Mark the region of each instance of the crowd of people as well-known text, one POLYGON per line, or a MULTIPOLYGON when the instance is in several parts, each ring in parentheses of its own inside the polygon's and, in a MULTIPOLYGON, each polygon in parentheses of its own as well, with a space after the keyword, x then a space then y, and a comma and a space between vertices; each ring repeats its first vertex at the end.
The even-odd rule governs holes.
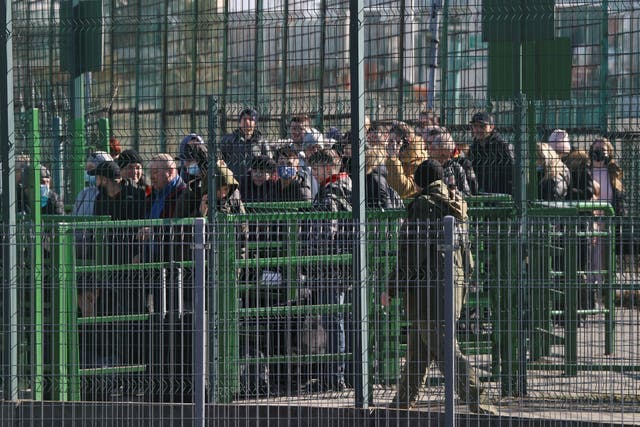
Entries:
MULTIPOLYGON (((86 161, 86 188, 77 195, 72 212, 75 216, 105 215, 115 220, 161 219, 207 216, 211 208, 223 213, 246 213, 245 204, 259 202, 309 202, 311 210, 333 212, 352 211, 351 135, 331 127, 326 135, 311 126, 311 117, 302 114, 290 120, 290 139, 271 145, 260 132, 258 111, 248 108, 238 114, 236 130, 222 137, 215 153, 210 153, 201 135, 191 133, 184 137, 176 154, 157 153, 146 162, 138 152, 112 144, 111 152, 93 151, 86 161), (215 194, 209 194, 210 173, 214 175, 216 184, 215 194)), ((473 137, 472 144, 456 140, 431 111, 420 113, 417 127, 405 122, 367 123, 365 147, 366 202, 368 208, 401 209, 409 199, 408 213, 419 218, 420 197, 437 197, 454 212, 467 196, 490 193, 514 194, 514 147, 497 131, 493 116, 486 111, 474 114, 470 123, 473 137)), ((538 199, 552 201, 602 200, 611 203, 618 216, 626 213, 622 171, 614 159, 614 147, 605 137, 595 138, 588 151, 572 147, 568 132, 556 128, 545 142, 537 143, 536 156, 538 199)), ((180 260, 187 257, 188 235, 159 227, 138 227, 134 229, 125 226, 110 230, 104 241, 110 249, 101 262, 113 264, 180 260)), ((349 270, 336 266, 321 265, 309 267, 304 273, 314 301, 321 303, 344 303, 350 275, 349 270)), ((302 240, 307 254, 331 254, 349 250, 351 231, 338 221, 326 220, 309 225, 302 240)), ((347 345, 345 319, 341 312, 323 316, 322 322, 327 334, 327 352, 344 353, 347 345)), ((83 316, 93 316, 101 310, 99 301, 106 293, 93 283, 78 289, 79 312, 83 316)), ((51 190, 51 176, 47 168, 41 166, 41 213, 62 213, 60 197, 51 190)), ((320 381, 324 389, 341 390, 347 386, 344 360, 332 362, 320 381)), ((264 233, 264 225, 245 225, 238 228, 239 257, 250 256, 242 243, 258 236, 278 236, 278 228, 264 233)), ((95 256, 95 238, 85 231, 77 233, 77 255, 86 259, 95 256)), ((415 404, 418 382, 406 381, 395 403, 415 404)), ((152 311, 160 304, 157 297, 140 294, 139 303, 128 301, 127 306, 152 311)), ((475 404, 479 402, 476 381, 467 364, 458 361, 470 377, 475 404)), ((410 340, 410 345, 420 348, 428 337, 417 335, 410 340)), ((421 319, 415 297, 407 311, 421 319)), ((238 278, 255 281, 260 275, 240 272, 238 278)), ((418 375, 425 370, 422 363, 412 375, 418 375)), ((410 349, 410 357, 420 359, 415 349, 410 349)), ((435 352, 433 358, 441 361, 441 353, 435 352)))

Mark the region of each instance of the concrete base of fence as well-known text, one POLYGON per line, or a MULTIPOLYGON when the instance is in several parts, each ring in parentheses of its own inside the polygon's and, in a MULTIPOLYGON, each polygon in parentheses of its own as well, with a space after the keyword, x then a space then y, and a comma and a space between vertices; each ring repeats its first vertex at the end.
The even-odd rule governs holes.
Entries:
MULTIPOLYGON (((90 425, 95 427, 171 425, 191 425, 193 414, 193 405, 181 404, 120 403, 112 402, 99 403, 93 402, 46 402, 18 401, 16 402, 0 402, 0 426, 31 426, 36 425, 46 427, 81 426, 90 425)), ((206 405, 206 425, 216 426, 314 426, 347 425, 355 427, 388 426, 443 426, 445 421, 444 413, 419 410, 399 410, 383 408, 355 409, 357 408, 305 406, 296 401, 292 406, 274 405, 206 405)), ((459 409, 456 426, 511 426, 544 427, 549 425, 550 419, 530 419, 500 415, 493 416, 462 413, 464 409, 459 409)), ((571 421, 563 420, 562 425, 568 427, 610 426, 619 425, 599 422, 571 421)))

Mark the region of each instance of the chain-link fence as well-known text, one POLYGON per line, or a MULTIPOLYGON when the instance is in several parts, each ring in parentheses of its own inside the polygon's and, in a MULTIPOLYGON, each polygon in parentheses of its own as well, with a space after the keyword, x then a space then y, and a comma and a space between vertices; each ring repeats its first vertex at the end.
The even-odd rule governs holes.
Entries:
MULTIPOLYGON (((203 420, 290 423, 317 416, 349 423, 404 423, 411 419, 441 425, 457 411, 459 420, 527 423, 520 418, 567 422, 638 423, 635 329, 637 325, 638 174, 640 6, 616 0, 598 2, 414 1, 162 1, 14 1, 5 25, 12 47, 1 55, 13 78, 13 92, 3 99, 15 114, 15 132, 3 134, 2 154, 3 258, 2 400, 33 399, 30 410, 4 403, 7 424, 45 419, 82 424, 82 417, 191 423, 203 420), (445 244, 442 218, 448 214, 469 225, 455 230, 468 238, 445 244), (48 413, 58 407, 40 402, 90 402, 82 416, 48 413), (193 217, 207 217, 206 235, 194 227, 193 217), (446 255, 453 257, 453 274, 446 276, 446 255), (446 305, 444 290, 461 291, 446 305), (163 403, 163 414, 153 412, 154 403, 163 403), (446 399, 455 391, 459 406, 446 399), (444 333, 453 324, 456 339, 444 333)), ((0 133, 11 116, 0 116, 0 133)))

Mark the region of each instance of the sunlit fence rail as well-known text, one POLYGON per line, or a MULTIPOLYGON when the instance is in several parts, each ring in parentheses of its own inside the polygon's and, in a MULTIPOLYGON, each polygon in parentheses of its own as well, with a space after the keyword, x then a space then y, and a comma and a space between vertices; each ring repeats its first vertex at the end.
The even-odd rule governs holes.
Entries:
MULTIPOLYGON (((406 367, 411 330, 437 336, 442 323, 417 323, 412 298, 427 298, 417 306, 426 315, 445 310, 444 266, 440 257, 458 246, 443 247, 442 223, 437 222, 418 234, 406 234, 410 226, 403 211, 370 212, 363 236, 347 232, 354 228, 349 215, 298 211, 292 206, 285 215, 257 205, 246 215, 220 215, 215 223, 197 229, 193 220, 162 222, 62 221, 62 216, 43 221, 40 248, 31 243, 35 235, 24 224, 18 234, 21 250, 18 287, 20 297, 18 379, 20 398, 53 401, 225 403, 239 406, 297 403, 354 407, 358 387, 367 387, 371 405, 379 407, 391 404, 406 367), (416 281, 401 279, 406 244, 433 248, 424 265, 434 277, 416 281), (358 237, 367 240, 366 304, 358 318, 354 306, 360 285, 352 268, 353 244, 358 237), (346 233, 330 244, 312 239, 315 227, 339 224, 346 233), (40 277, 30 274, 38 269, 33 254, 41 251, 40 277), (364 334, 366 358, 354 343, 364 334), (364 363, 367 381, 355 381, 364 363), (194 315, 201 306, 205 316, 194 315)), ((475 263, 472 271, 454 270, 466 288, 465 302, 454 323, 458 347, 477 374, 485 396, 498 410, 497 416, 527 416, 561 419, 582 419, 574 413, 560 413, 576 407, 599 412, 598 420, 637 422, 637 344, 633 334, 638 325, 638 274, 633 246, 621 256, 619 250, 626 236, 617 232, 639 226, 632 221, 608 216, 609 206, 569 204, 539 207, 525 224, 517 219, 508 201, 484 196, 471 203, 468 239, 475 263)), ((445 403, 445 378, 433 363, 417 397, 418 407, 437 408, 445 403)), ((438 342, 429 342, 421 355, 437 359, 438 342)))

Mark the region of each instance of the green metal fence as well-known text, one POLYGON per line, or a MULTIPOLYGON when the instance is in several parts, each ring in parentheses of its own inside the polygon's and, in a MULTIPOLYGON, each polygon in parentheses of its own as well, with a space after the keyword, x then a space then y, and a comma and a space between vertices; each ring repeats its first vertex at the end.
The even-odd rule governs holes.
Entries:
MULTIPOLYGON (((178 157, 182 137, 192 132, 203 135, 214 161, 223 136, 238 127, 238 113, 248 107, 258 110, 257 125, 270 152, 291 143, 290 120, 305 114, 327 140, 333 126, 340 151, 353 142, 353 165, 375 143, 361 139, 366 123, 354 107, 357 99, 368 120, 380 130, 383 152, 394 120, 406 121, 418 137, 411 141, 433 156, 421 112, 430 110, 461 147, 474 141, 469 119, 478 111, 492 112, 498 130, 514 148, 514 194, 470 196, 470 232, 476 263, 458 330, 459 346, 479 371, 492 399, 508 414, 525 416, 545 405, 558 410, 543 416, 562 419, 565 411, 583 405, 606 422, 638 422, 637 348, 633 332, 637 327, 639 174, 638 153, 640 10, 635 3, 615 0, 594 2, 407 1, 218 1, 27 1, 5 3, 5 48, 0 66, 7 65, 14 91, 3 96, 2 132, 3 270, 2 399, 191 401, 189 351, 163 354, 161 350, 190 347, 191 320, 180 315, 165 324, 146 311, 83 317, 77 313, 77 283, 84 274, 125 284, 112 269, 136 276, 135 284, 190 281, 191 262, 176 258, 159 264, 109 265, 94 259, 81 266, 74 252, 73 232, 118 226, 79 218, 39 218, 40 163, 51 171, 52 186, 69 208, 84 184, 85 160, 95 150, 134 149, 146 160, 162 151, 178 157), (616 216, 607 201, 540 202, 535 146, 557 128, 567 129, 572 149, 587 151, 596 138, 607 137, 615 148, 610 155, 620 166, 628 216, 616 216), (103 338, 90 325, 105 327, 103 344, 117 346, 135 328, 137 344, 158 359, 88 367, 81 362, 81 337, 98 342, 103 338), (23 180, 33 212, 15 221, 16 190, 9 185, 14 163, 33 165, 23 180), (353 13, 361 10, 364 60, 354 67, 353 13), (138 335, 158 338, 149 343, 138 335)), ((396 267, 397 235, 405 211, 362 210, 365 233, 357 237, 366 244, 365 283, 351 283, 351 289, 367 288, 363 298, 352 289, 341 303, 296 304, 303 269, 347 270, 361 262, 351 253, 301 254, 300 232, 313 220, 352 221, 358 215, 312 212, 310 203, 271 205, 248 202, 249 215, 212 215, 207 236, 207 400, 238 405, 308 400, 311 407, 326 399, 336 406, 382 406, 392 398, 404 362, 408 322, 401 297, 384 306, 380 300, 396 267), (294 369, 323 369, 338 362, 370 372, 364 388, 350 383, 338 393, 294 387, 266 391, 242 381, 262 375, 302 376, 294 369), (304 330, 303 317, 341 315, 350 329, 345 352, 304 354, 291 352, 288 332, 304 330), (277 241, 243 241, 237 229, 244 224, 254 230, 266 226, 280 230, 277 241), (279 289, 264 296, 262 288, 277 278, 279 289), (289 351, 269 352, 275 343, 289 351), (369 344, 362 352, 352 340, 369 344)), ((421 401, 442 404, 442 379, 431 371, 421 401)), ((354 167, 350 174, 364 195, 365 186, 354 167)), ((108 241, 94 249, 109 252, 108 241)), ((434 420, 417 410, 417 419, 434 420)))

